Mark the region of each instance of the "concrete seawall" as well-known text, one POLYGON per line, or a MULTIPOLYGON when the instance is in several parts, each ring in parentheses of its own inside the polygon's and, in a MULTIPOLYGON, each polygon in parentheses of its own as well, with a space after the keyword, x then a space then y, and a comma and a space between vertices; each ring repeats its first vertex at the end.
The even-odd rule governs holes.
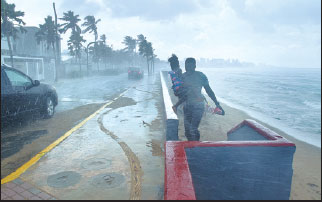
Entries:
POLYGON ((178 135, 178 129, 179 121, 177 116, 174 112, 172 108, 173 105, 170 97, 168 87, 166 83, 167 83, 167 79, 165 78, 169 77, 168 73, 165 71, 160 71, 160 75, 161 79, 162 90, 164 105, 165 112, 166 128, 166 140, 173 140, 171 141, 179 140, 178 135))

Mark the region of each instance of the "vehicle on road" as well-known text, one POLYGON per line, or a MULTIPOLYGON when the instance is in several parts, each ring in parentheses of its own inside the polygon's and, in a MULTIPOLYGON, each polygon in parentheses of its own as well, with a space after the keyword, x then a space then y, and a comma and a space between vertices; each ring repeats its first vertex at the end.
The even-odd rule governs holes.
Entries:
POLYGON ((137 67, 129 67, 128 70, 128 77, 129 79, 134 78, 139 79, 143 78, 144 74, 144 72, 141 68, 137 67))
POLYGON ((26 116, 32 116, 36 114, 40 115, 45 118, 50 118, 54 115, 55 109, 58 103, 58 98, 56 90, 53 86, 46 84, 41 83, 37 80, 33 80, 28 76, 22 72, 6 65, 1 65, 1 120, 6 121, 18 118, 23 118, 26 116))

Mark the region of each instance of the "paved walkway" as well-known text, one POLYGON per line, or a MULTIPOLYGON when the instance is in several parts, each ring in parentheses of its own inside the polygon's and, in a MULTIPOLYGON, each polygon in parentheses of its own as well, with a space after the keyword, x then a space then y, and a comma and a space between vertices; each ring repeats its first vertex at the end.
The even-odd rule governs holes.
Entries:
POLYGON ((162 98, 159 73, 152 76, 147 76, 140 80, 121 97, 116 100, 75 131, 62 142, 43 156, 17 179, 11 182, 1 185, 1 199, 26 199, 35 200, 39 199, 80 200, 157 200, 163 198, 164 175, 164 156, 163 152, 164 134, 164 125, 162 119, 162 98))
POLYGON ((19 179, 14 180, 11 182, 1 185, 1 200, 56 200, 56 198, 42 190, 26 182, 25 182, 18 178, 19 179))

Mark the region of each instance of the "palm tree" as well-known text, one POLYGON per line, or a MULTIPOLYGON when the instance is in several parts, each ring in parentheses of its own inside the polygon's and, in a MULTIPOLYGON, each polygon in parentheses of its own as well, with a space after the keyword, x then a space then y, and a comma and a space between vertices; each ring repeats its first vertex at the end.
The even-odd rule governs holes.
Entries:
POLYGON ((129 36, 125 36, 123 42, 121 43, 125 44, 126 48, 125 48, 130 56, 131 58, 132 66, 133 64, 133 57, 135 52, 134 52, 136 48, 137 40, 129 36))
POLYGON ((100 36, 100 40, 105 44, 106 44, 106 35, 104 34, 100 36))
POLYGON ((149 60, 148 45, 148 43, 146 39, 142 40, 138 40, 140 41, 139 44, 139 54, 144 57, 146 58, 147 62, 148 75, 149 73, 150 75, 149 60))
MULTIPOLYGON (((101 21, 101 19, 96 20, 94 16, 87 16, 84 18, 85 22, 81 25, 85 27, 85 30, 84 28, 83 33, 88 33, 86 32, 92 33, 93 31, 95 39, 94 50, 94 55, 96 55, 95 50, 96 47, 97 49, 97 45, 96 42, 98 38, 97 27, 97 23, 101 21)), ((98 70, 99 72, 99 60, 97 60, 98 70)))
POLYGON ((134 52, 134 51, 136 47, 137 41, 133 38, 129 36, 125 36, 123 42, 121 43, 125 44, 126 48, 127 51, 130 52, 134 52))
MULTIPOLYGON (((55 61, 57 61, 56 58, 57 58, 56 53, 56 43, 60 38, 56 31, 57 28, 54 21, 53 22, 52 16, 47 16, 47 18, 45 18, 45 23, 39 25, 40 30, 35 33, 35 35, 38 45, 40 42, 41 41, 45 41, 47 45, 47 49, 50 49, 48 48, 52 47, 55 59, 55 61)), ((58 70, 56 66, 55 72, 56 70, 56 74, 55 81, 59 80, 57 78, 58 70)))
POLYGON ((81 28, 79 27, 78 23, 81 19, 77 18, 80 16, 78 15, 74 15, 74 12, 72 11, 68 11, 67 13, 63 13, 63 18, 58 18, 61 20, 66 21, 66 23, 61 24, 60 27, 63 27, 58 31, 61 33, 66 33, 70 28, 72 31, 73 32, 81 32, 81 28))
POLYGON ((79 20, 79 15, 74 15, 74 11, 68 11, 67 13, 63 13, 63 18, 58 18, 64 21, 66 21, 66 23, 60 25, 60 27, 63 27, 58 31, 61 33, 65 33, 69 30, 71 30, 71 35, 67 43, 69 52, 71 56, 74 56, 77 62, 77 58, 79 59, 80 73, 81 71, 81 52, 82 42, 86 42, 85 41, 81 35, 82 30, 78 24, 78 22, 82 20, 80 18, 79 20))
POLYGON ((92 33, 92 32, 94 33, 95 41, 96 42, 98 37, 97 28, 97 23, 101 21, 101 19, 95 20, 95 17, 93 16, 87 16, 84 18, 85 22, 81 25, 85 27, 86 27, 83 31, 83 33, 88 33, 86 32, 92 33))
POLYGON ((81 44, 84 42, 86 42, 81 35, 81 32, 72 32, 72 36, 71 34, 69 41, 68 39, 68 48, 70 52, 70 55, 75 56, 77 60, 78 57, 79 62, 80 72, 81 74, 81 53, 83 45, 81 44))
POLYGON ((101 40, 100 46, 99 48, 100 54, 99 54, 103 60, 104 64, 105 69, 106 68, 106 64, 108 55, 110 55, 111 49, 111 48, 106 45, 106 35, 104 34, 100 36, 100 40, 101 40))
POLYGON ((150 62, 151 64, 150 68, 151 68, 150 72, 154 71, 153 70, 153 65, 152 60, 153 62, 153 58, 154 52, 153 54, 154 49, 152 47, 152 43, 150 42, 148 42, 146 46, 146 51, 145 49, 148 63, 150 62))
POLYGON ((20 32, 22 33, 26 32, 22 25, 25 25, 25 22, 20 18, 24 16, 24 12, 15 10, 15 4, 8 4, 5 0, 1 0, 1 38, 6 36, 10 54, 11 65, 12 67, 14 66, 13 61, 13 55, 10 37, 11 37, 16 40, 18 29, 14 27, 17 26, 20 28, 20 32))
POLYGON ((152 47, 152 43, 147 41, 145 36, 142 34, 141 34, 137 36, 139 44, 139 54, 144 57, 146 58, 147 62, 148 74, 150 74, 150 66, 149 62, 151 62, 151 68, 154 73, 154 57, 155 57, 154 53, 154 49, 152 47))
POLYGON ((137 36, 137 41, 140 43, 145 40, 146 40, 146 37, 142 34, 141 34, 137 36))

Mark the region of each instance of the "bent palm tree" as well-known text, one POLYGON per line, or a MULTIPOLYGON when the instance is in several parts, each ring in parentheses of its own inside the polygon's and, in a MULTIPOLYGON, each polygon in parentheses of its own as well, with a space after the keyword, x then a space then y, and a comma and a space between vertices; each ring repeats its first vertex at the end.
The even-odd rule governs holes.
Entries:
POLYGON ((97 23, 101 21, 101 19, 95 20, 95 17, 93 16, 87 16, 83 19, 85 19, 85 22, 81 25, 85 27, 86 27, 83 31, 83 33, 88 33, 86 32, 92 33, 92 32, 94 33, 95 41, 96 42, 98 37, 97 28, 97 23))
POLYGON ((130 61, 131 60, 133 66, 133 64, 134 52, 136 48, 137 40, 129 36, 125 36, 123 42, 121 43, 125 44, 126 48, 125 48, 130 56, 131 57, 130 61))
POLYGON ((130 52, 134 52, 134 51, 136 47, 136 40, 133 38, 129 36, 125 36, 123 42, 121 43, 125 44, 126 48, 127 51, 130 52))
MULTIPOLYGON (((88 33, 86 32, 92 33, 93 31, 95 39, 94 50, 94 55, 98 55, 95 53, 96 47, 97 49, 97 45, 96 42, 98 38, 97 27, 97 23, 101 21, 101 19, 96 20, 94 16, 87 16, 84 18, 85 22, 81 25, 85 27, 85 30, 84 28, 83 33, 88 33)), ((98 70, 99 72, 99 60, 97 60, 97 64, 98 70)))
POLYGON ((58 31, 61 33, 66 33, 70 28, 72 31, 73 32, 81 32, 81 28, 79 27, 78 23, 81 19, 77 18, 80 16, 78 15, 74 15, 74 12, 72 11, 68 11, 67 13, 63 13, 63 18, 58 18, 61 20, 66 21, 66 23, 61 24, 60 27, 63 27, 58 31))

